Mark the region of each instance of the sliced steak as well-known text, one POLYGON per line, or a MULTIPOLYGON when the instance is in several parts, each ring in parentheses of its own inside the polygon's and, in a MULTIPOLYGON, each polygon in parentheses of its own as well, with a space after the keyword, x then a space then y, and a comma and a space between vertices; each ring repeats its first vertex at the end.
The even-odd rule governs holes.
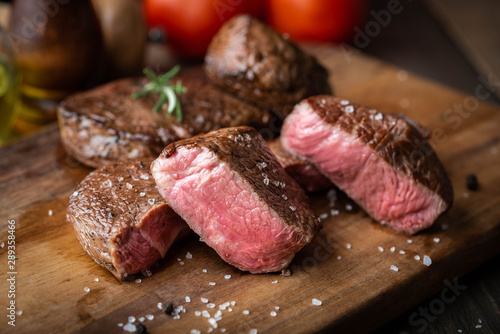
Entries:
POLYGON ((266 143, 256 130, 249 127, 238 127, 218 130, 186 140, 182 140, 167 146, 158 159, 152 163, 152 172, 160 192, 174 210, 227 262, 244 271, 259 273, 279 271, 287 267, 296 252, 309 243, 320 228, 320 223, 308 205, 308 199, 300 186, 285 172, 269 149, 266 143))
POLYGON ((309 98, 298 104, 284 122, 281 138, 282 143, 285 149, 311 162, 336 185, 361 206, 371 216, 382 224, 407 233, 415 233, 432 225, 435 220, 453 204, 453 189, 442 164, 423 136, 423 129, 417 127, 402 117, 382 114, 376 110, 363 107, 345 100, 328 96, 318 96, 309 98))
POLYGON ((148 268, 164 256, 173 242, 189 232, 189 227, 167 204, 157 191, 155 182, 150 172, 150 160, 148 163, 134 162, 121 162, 106 165, 89 174, 80 184, 70 197, 67 213, 67 219, 72 223, 81 244, 87 253, 100 265, 108 270, 119 279, 124 279, 129 275, 139 272, 148 268))
POLYGON ((270 108, 282 115, 290 113, 296 103, 309 96, 320 94, 332 94, 328 81, 328 72, 311 56, 306 54, 294 44, 263 23, 246 15, 236 17, 225 23, 212 40, 205 58, 205 69, 208 76, 215 84, 250 102, 265 108, 270 108))
POLYGON ((279 138, 269 141, 268 144, 270 149, 286 172, 307 192, 315 192, 333 187, 333 185, 328 178, 323 175, 313 164, 290 153, 284 149, 279 138))
POLYGON ((187 89, 187 93, 179 95, 184 118, 180 124, 175 117, 166 115, 167 103, 163 107, 160 113, 154 113, 152 109, 159 95, 154 94, 142 99, 131 99, 131 94, 139 90, 146 83, 146 78, 129 78, 115 81, 89 91, 70 96, 61 103, 58 112, 62 141, 66 150, 77 159, 88 166, 97 167, 107 162, 131 159, 156 158, 165 146, 173 141, 227 126, 250 125, 257 127, 265 127, 271 119, 270 112, 244 102, 220 90, 208 82, 200 68, 197 72, 189 73, 179 78, 187 89))

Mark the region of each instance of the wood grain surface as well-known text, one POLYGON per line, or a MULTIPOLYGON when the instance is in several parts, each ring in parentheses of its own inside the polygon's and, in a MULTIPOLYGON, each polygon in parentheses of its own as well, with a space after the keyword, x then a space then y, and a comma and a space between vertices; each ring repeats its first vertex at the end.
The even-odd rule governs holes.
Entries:
MULTIPOLYGON (((149 314, 155 318, 142 320, 150 333, 188 333, 195 328, 206 334, 211 326, 208 319, 195 311, 208 311, 213 318, 221 304, 234 303, 223 310, 215 332, 248 333, 254 328, 260 333, 367 332, 396 317, 500 252, 500 130, 500 110, 472 96, 467 96, 350 50, 329 46, 308 45, 305 49, 317 55, 332 74, 331 81, 336 95, 391 113, 403 112, 431 129, 435 139, 431 141, 449 174, 455 189, 455 206, 429 230, 412 237, 379 226, 340 193, 333 207, 327 192, 314 195, 311 199, 316 214, 329 216, 323 220, 325 227, 313 242, 298 253, 292 264, 293 275, 287 278, 278 274, 254 275, 241 272, 226 264, 194 235, 175 245, 152 271, 152 277, 137 276, 141 281, 120 282, 94 262, 82 249, 65 217, 68 198, 80 180, 91 171, 67 157, 61 146, 57 126, 50 126, 38 135, 0 149, 0 242, 8 243, 8 220, 15 220, 16 250, 15 298, 17 314, 15 330, 20 333, 34 332, 53 333, 121 333, 130 316, 139 319, 149 314), (186 309, 177 320, 163 313, 156 305, 160 302, 171 302, 186 309), (466 189, 465 180, 469 173, 476 173, 480 183, 480 191, 472 192, 466 189), (422 264, 424 254, 433 259, 430 267, 422 264), (323 301, 321 306, 312 305, 313 298, 323 301), (207 298, 214 306, 203 303, 201 298, 207 298), (331 209, 338 210, 339 214, 331 217, 331 209), (390 269, 392 264, 398 268, 397 272, 390 269), (346 210, 346 204, 352 205, 352 210, 346 210)), ((0 250, 2 282, 7 278, 7 245, 0 250)), ((0 290, 1 305, 9 305, 8 285, 2 284, 0 290)), ((0 332, 15 329, 7 324, 8 319, 2 314, 0 332)))

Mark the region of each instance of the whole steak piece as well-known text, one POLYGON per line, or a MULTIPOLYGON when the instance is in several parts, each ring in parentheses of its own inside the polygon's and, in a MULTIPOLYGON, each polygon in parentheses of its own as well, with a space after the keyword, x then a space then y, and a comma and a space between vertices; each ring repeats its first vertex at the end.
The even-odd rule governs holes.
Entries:
POLYGON ((72 223, 79 241, 87 253, 100 265, 108 270, 119 279, 124 279, 129 275, 137 273, 148 268, 164 256, 174 241, 186 235, 189 231, 189 227, 167 204, 157 191, 155 182, 149 170, 150 162, 120 162, 106 165, 90 173, 80 184, 70 197, 67 213, 67 220, 72 223))
POLYGON ((176 116, 167 116, 167 102, 157 114, 152 109, 158 98, 158 93, 141 99, 130 98, 132 93, 140 90, 146 82, 146 78, 128 78, 115 81, 85 92, 75 94, 65 99, 58 108, 58 115, 62 142, 67 152, 84 164, 93 167, 97 167, 109 162, 134 159, 154 159, 159 155, 165 146, 174 141, 224 127, 244 125, 250 125, 258 128, 267 126, 271 116, 269 112, 240 100, 220 90, 209 83, 202 70, 185 73, 178 78, 187 89, 187 93, 178 95, 183 113, 183 122, 178 122, 176 116))
POLYGON ((217 85, 245 100, 264 108, 269 108, 281 115, 288 115, 296 103, 309 96, 320 94, 332 94, 328 81, 328 73, 317 61, 314 57, 306 54, 294 44, 265 24, 247 15, 240 15, 225 23, 211 41, 205 59, 205 70, 209 79, 217 85))
POLYGON ((424 137, 424 129, 402 116, 385 115, 373 109, 369 109, 342 99, 324 95, 309 98, 298 104, 284 122, 281 135, 282 146, 290 152, 312 163, 336 185, 361 206, 371 216, 383 225, 412 234, 431 226, 436 219, 452 205, 453 197, 453 189, 445 171, 437 156, 424 137))
POLYGON ((320 223, 308 205, 308 199, 302 189, 283 169, 270 151, 265 141, 254 128, 247 127, 221 129, 189 139, 170 144, 152 164, 152 172, 160 192, 169 204, 190 226, 211 247, 228 263, 244 271, 255 273, 276 272, 286 268, 296 252, 311 241, 320 228, 320 223))
POLYGON ((307 192, 314 192, 327 189, 333 187, 333 185, 330 180, 321 173, 313 164, 290 153, 284 149, 279 138, 269 141, 268 144, 270 149, 286 172, 307 192))

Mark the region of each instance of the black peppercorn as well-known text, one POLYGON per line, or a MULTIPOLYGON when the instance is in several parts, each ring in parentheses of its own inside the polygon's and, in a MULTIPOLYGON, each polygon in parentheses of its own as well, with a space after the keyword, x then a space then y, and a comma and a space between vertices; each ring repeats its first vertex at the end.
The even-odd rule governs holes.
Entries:
POLYGON ((168 315, 172 315, 174 311, 174 307, 173 303, 169 302, 168 302, 164 304, 163 307, 164 312, 168 315))
POLYGON ((145 334, 147 334, 147 330, 146 326, 142 324, 138 324, 136 327, 136 333, 145 334))
POLYGON ((474 191, 478 190, 479 186, 477 178, 475 174, 469 174, 467 177, 466 185, 469 190, 474 191))

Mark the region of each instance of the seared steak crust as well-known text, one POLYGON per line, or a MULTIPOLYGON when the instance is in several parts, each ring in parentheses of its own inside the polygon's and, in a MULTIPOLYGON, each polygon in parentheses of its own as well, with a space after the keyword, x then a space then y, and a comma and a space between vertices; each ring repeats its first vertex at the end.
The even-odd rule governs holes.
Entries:
POLYGON ((182 220, 167 204, 157 191, 155 183, 149 169, 151 161, 121 162, 106 165, 90 173, 80 184, 70 197, 67 213, 67 219, 73 226, 80 243, 89 255, 100 265, 108 270, 119 279, 123 279, 149 267, 164 256, 167 250, 177 237, 182 237, 190 230, 182 220))
POLYGON ((374 109, 367 108, 340 98, 325 95, 308 98, 304 101, 310 104, 316 113, 328 123, 352 135, 367 145, 378 155, 397 170, 436 193, 451 207, 453 200, 453 188, 444 168, 434 151, 427 142, 428 131, 413 121, 409 121, 405 116, 383 114, 374 109))
POLYGON ((179 95, 184 118, 180 124, 175 117, 166 115, 167 103, 158 114, 151 111, 158 97, 156 93, 142 99, 132 99, 131 94, 139 90, 146 82, 146 78, 129 78, 115 81, 89 91, 73 95, 64 100, 59 107, 58 113, 63 145, 69 153, 86 165, 97 167, 105 163, 122 160, 146 158, 152 159, 157 156, 166 145, 176 140, 223 127, 241 125, 250 125, 258 127, 265 127, 271 119, 269 112, 244 102, 228 94, 209 84, 205 76, 201 71, 183 75, 179 79, 187 89, 187 93, 179 95))
POLYGON ((306 54, 291 42, 265 24, 246 15, 242 15, 234 18, 225 24, 214 37, 208 49, 205 59, 205 69, 208 76, 215 84, 245 100, 265 108, 270 108, 283 115, 287 115, 296 103, 309 96, 320 94, 330 94, 331 90, 328 81, 328 72, 311 56, 306 54))

